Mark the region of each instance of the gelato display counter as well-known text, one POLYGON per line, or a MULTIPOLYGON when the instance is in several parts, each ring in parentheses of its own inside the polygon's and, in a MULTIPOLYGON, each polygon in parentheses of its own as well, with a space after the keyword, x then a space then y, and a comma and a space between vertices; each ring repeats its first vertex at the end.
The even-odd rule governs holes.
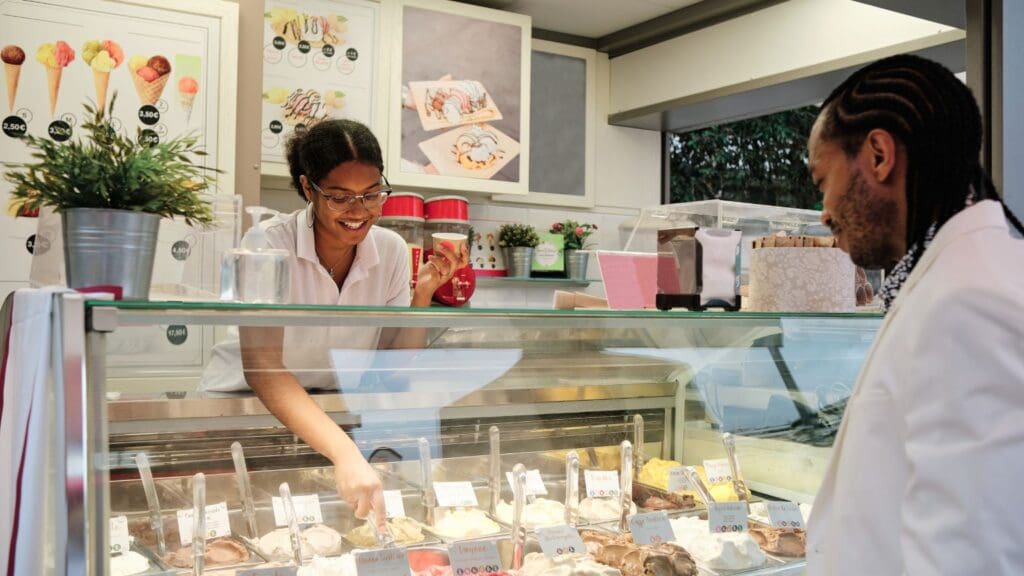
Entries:
POLYGON ((69 424, 64 432, 67 515, 67 554, 84 562, 88 574, 241 573, 260 567, 278 567, 283 574, 356 574, 367 550, 401 551, 414 575, 445 575, 467 571, 464 542, 485 542, 501 559, 470 573, 576 574, 777 574, 803 571, 803 530, 780 528, 762 504, 755 504, 736 533, 715 533, 721 503, 789 501, 806 514, 823 475, 844 404, 880 322, 880 316, 670 312, 404 309, 91 301, 56 294, 56 379, 69 424), (154 326, 169 333, 217 333, 227 351, 233 333, 282 332, 286 368, 311 390, 313 401, 347 432, 383 480, 389 518, 384 532, 366 524, 337 492, 334 467, 278 422, 251 392, 203 389, 210 370, 231 370, 230 365, 197 367, 132 360, 130 349, 115 345, 120 334, 154 326), (580 550, 554 552, 555 526, 578 529, 580 550), (388 342, 395 333, 422 344, 408 349, 368 349, 364 342, 388 342), (671 527, 659 536, 653 525, 671 527))

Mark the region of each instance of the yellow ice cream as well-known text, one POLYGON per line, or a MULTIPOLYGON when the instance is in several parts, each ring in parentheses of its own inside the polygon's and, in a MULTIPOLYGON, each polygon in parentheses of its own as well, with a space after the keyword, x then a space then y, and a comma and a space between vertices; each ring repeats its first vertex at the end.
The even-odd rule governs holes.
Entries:
POLYGON ((81 50, 83 59, 87 64, 91 65, 94 58, 103 50, 101 41, 91 40, 84 43, 81 50))
POLYGON ((282 26, 288 22, 298 18, 298 14, 296 10, 289 8, 277 7, 264 14, 265 18, 269 19, 272 27, 277 26, 282 26))
MULTIPOLYGON (((655 458, 650 460, 645 464, 638 477, 639 482, 665 490, 668 489, 669 470, 682 466, 679 462, 655 458)), ((731 484, 709 485, 707 477, 703 466, 694 466, 697 472, 703 482, 708 488, 713 498, 718 502, 734 502, 739 500, 731 484)), ((678 493, 692 495, 697 501, 703 501, 696 491, 686 490, 678 493)))
MULTIPOLYGON (((620 454, 618 446, 608 446, 593 449, 593 454, 597 456, 597 461, 592 461, 590 450, 582 449, 578 449, 577 452, 581 466, 587 468, 596 468, 606 470, 617 470, 621 462, 620 454)), ((564 460, 569 451, 567 450, 560 450, 548 452, 544 455, 560 460, 564 460)))
POLYGON ((263 99, 272 104, 282 104, 286 102, 290 93, 287 88, 279 87, 274 87, 263 94, 263 99))
MULTIPOLYGON (((397 517, 386 521, 396 544, 402 546, 414 544, 421 542, 425 539, 421 524, 415 520, 405 517, 397 517)), ((377 546, 376 532, 373 526, 368 523, 348 531, 344 537, 358 547, 369 548, 377 546)))
POLYGON ((128 62, 129 71, 133 74, 140 68, 146 66, 148 59, 147 57, 139 55, 131 57, 128 62))
POLYGON ((94 71, 101 72, 110 72, 116 65, 116 61, 104 50, 95 55, 90 62, 90 66, 94 71))
POLYGON ((44 65, 51 68, 58 68, 59 66, 56 57, 56 52, 55 45, 51 43, 47 43, 41 45, 38 49, 36 55, 37 60, 44 65))

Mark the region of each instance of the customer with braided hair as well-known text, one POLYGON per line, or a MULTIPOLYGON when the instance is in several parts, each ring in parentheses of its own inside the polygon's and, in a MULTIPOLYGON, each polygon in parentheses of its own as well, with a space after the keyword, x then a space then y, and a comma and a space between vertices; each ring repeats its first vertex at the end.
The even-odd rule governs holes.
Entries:
POLYGON ((980 111, 969 90, 944 66, 915 56, 896 56, 876 62, 855 73, 826 99, 808 142, 811 176, 824 195, 823 222, 832 228, 840 246, 860 266, 885 268, 889 274, 881 292, 887 313, 850 398, 808 529, 809 574, 1024 574, 1024 360, 1024 242, 1012 238, 1007 221, 1024 233, 1021 223, 1003 203, 979 162, 982 134, 980 111))

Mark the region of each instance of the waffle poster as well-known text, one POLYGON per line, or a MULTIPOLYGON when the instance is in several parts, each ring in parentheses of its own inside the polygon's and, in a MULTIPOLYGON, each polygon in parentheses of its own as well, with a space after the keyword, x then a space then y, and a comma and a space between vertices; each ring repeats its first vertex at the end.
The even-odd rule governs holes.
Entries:
POLYGON ((407 5, 403 7, 402 72, 402 95, 391 100, 402 105, 401 126, 401 172, 512 182, 520 182, 520 137, 522 71, 522 30, 519 26, 407 5))
POLYGON ((269 0, 265 3, 264 23, 263 76, 261 149, 263 161, 285 162, 285 146, 290 135, 328 118, 348 118, 374 126, 374 69, 376 62, 379 13, 379 4, 360 0, 328 1, 303 0, 299 2, 269 0))
MULTIPOLYGON (((52 0, 46 3, 24 0, 0 0, 0 56, 4 67, 0 156, 6 162, 24 162, 31 159, 20 137, 30 134, 60 142, 74 141, 83 136, 82 124, 89 118, 84 105, 109 109, 112 103, 111 125, 132 137, 153 144, 190 132, 198 136, 209 156, 193 159, 204 165, 216 167, 220 25, 218 18, 104 0, 52 0)), ((38 248, 25 239, 35 233, 34 214, 13 214, 9 199, 11 184, 0 180, 0 227, 5 231, 0 239, 0 248, 14 260, 0 272, 0 282, 27 282, 32 252, 38 248)))

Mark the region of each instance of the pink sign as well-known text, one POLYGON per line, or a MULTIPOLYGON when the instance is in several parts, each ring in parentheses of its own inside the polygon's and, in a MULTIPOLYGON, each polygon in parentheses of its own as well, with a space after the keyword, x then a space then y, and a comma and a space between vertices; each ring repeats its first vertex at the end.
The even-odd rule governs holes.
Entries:
POLYGON ((655 299, 657 291, 657 254, 651 253, 598 251, 597 257, 610 309, 630 309, 655 308, 655 299))

